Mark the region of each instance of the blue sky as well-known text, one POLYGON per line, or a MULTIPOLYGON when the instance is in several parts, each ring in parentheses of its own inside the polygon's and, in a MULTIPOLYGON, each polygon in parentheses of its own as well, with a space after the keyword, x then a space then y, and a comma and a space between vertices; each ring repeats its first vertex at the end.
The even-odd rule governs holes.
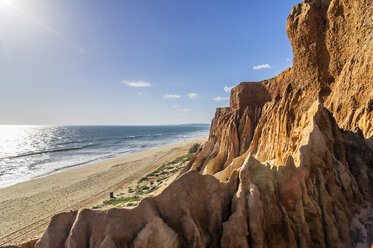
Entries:
POLYGON ((211 123, 216 107, 229 106, 229 90, 223 88, 236 85, 242 81, 257 81, 273 77, 292 64, 292 49, 286 34, 286 20, 292 6, 301 1, 259 1, 239 0, 235 1, 211 0, 130 0, 0 0, 0 124, 112 124, 116 125, 202 123, 211 123))

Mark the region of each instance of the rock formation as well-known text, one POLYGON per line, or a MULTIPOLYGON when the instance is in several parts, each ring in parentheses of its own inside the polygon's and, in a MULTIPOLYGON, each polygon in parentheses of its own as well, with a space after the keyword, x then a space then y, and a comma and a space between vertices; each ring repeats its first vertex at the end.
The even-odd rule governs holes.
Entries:
POLYGON ((54 217, 44 235, 36 244, 35 248, 54 247, 285 247, 370 247, 373 243, 373 50, 373 2, 366 0, 307 0, 295 6, 288 17, 287 32, 293 48, 294 56, 293 66, 272 79, 254 83, 250 82, 241 83, 231 90, 230 107, 218 109, 212 122, 209 140, 191 160, 176 180, 158 196, 145 199, 135 209, 112 209, 105 211, 86 210, 60 214, 54 217))
POLYGON ((302 137, 302 114, 307 111, 317 99, 331 112, 341 128, 352 129, 359 126, 366 138, 373 136, 373 23, 372 19, 373 5, 370 1, 364 0, 360 1, 344 0, 333 1, 323 0, 314 0, 301 3, 295 6, 288 17, 287 32, 293 48, 294 56, 293 67, 283 72, 274 78, 257 83, 244 82, 231 90, 230 108, 218 109, 212 123, 209 140, 209 145, 204 149, 212 151, 201 155, 190 169, 197 169, 203 173, 213 174, 227 167, 235 157, 241 155, 249 149, 260 161, 274 160, 274 164, 283 164, 289 155, 294 153, 302 137))

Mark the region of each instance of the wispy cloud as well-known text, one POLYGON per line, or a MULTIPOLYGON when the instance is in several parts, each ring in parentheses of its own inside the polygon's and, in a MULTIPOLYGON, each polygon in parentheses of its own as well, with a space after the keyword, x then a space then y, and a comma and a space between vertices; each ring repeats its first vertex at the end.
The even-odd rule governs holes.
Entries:
POLYGON ((191 93, 187 94, 188 97, 192 99, 195 99, 200 98, 200 95, 196 93, 191 93))
POLYGON ((173 105, 173 108, 179 108, 179 105, 173 105))
POLYGON ((268 68, 272 68, 272 66, 268 64, 261 64, 263 65, 258 65, 253 67, 253 70, 258 70, 268 68))
POLYGON ((184 109, 179 110, 182 112, 191 112, 191 109, 186 108, 184 109))
POLYGON ((182 97, 180 95, 172 94, 167 94, 163 96, 163 99, 177 99, 182 97))
POLYGON ((224 86, 224 91, 228 93, 229 93, 234 86, 230 87, 226 86, 225 88, 224 86))
POLYGON ((215 101, 224 101, 229 100, 229 97, 224 97, 218 96, 212 99, 215 101))
POLYGON ((124 80, 126 81, 122 81, 122 83, 132 87, 150 87, 151 85, 151 83, 143 81, 132 81, 124 80))

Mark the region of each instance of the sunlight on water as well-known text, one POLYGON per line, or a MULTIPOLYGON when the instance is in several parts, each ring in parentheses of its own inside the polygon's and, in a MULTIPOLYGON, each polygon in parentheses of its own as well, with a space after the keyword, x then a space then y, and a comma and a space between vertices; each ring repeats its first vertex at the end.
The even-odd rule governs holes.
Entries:
POLYGON ((5 158, 16 154, 18 150, 24 147, 24 143, 29 139, 28 134, 29 129, 33 127, 29 126, 0 126, 0 158, 5 158))
POLYGON ((0 159, 8 158, 13 156, 17 156, 23 153, 31 152, 37 150, 45 148, 48 146, 48 139, 53 138, 53 129, 44 129, 40 126, 12 126, 0 126, 0 159))
POLYGON ((47 167, 42 167, 39 165, 50 163, 50 154, 48 152, 61 146, 57 141, 63 137, 59 137, 59 129, 55 127, 39 126, 24 126, 10 125, 8 126, 0 126, 0 188, 10 184, 10 182, 16 183, 22 181, 28 180, 37 176, 47 170, 47 167))
POLYGON ((0 140, 9 139, 16 137, 20 134, 24 133, 24 130, 32 126, 25 126, 7 125, 3 125, 1 126, 0 127, 0 140))

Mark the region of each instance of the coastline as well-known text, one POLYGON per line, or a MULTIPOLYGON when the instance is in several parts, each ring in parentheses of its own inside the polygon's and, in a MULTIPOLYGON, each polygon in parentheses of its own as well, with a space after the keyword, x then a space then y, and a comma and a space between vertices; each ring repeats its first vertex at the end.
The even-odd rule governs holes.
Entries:
POLYGON ((203 137, 183 142, 160 147, 107 160, 87 166, 81 167, 20 183, 0 190, 0 244, 6 241, 10 243, 19 243, 37 238, 44 232, 52 216, 60 212, 73 210, 90 207, 103 201, 108 198, 108 193, 122 190, 135 182, 148 173, 166 163, 172 161, 176 158, 186 154, 193 143, 204 143, 207 139, 203 137), (15 239, 9 240, 12 236, 15 239))
POLYGON ((89 165, 130 154, 184 141, 201 137, 208 135, 209 126, 196 125, 164 126, 16 126, 0 127, 0 134, 1 138, 0 147, 1 152, 0 157, 0 189, 5 188, 23 182, 47 176, 72 169, 89 165), (20 135, 11 135, 16 133, 20 135))

